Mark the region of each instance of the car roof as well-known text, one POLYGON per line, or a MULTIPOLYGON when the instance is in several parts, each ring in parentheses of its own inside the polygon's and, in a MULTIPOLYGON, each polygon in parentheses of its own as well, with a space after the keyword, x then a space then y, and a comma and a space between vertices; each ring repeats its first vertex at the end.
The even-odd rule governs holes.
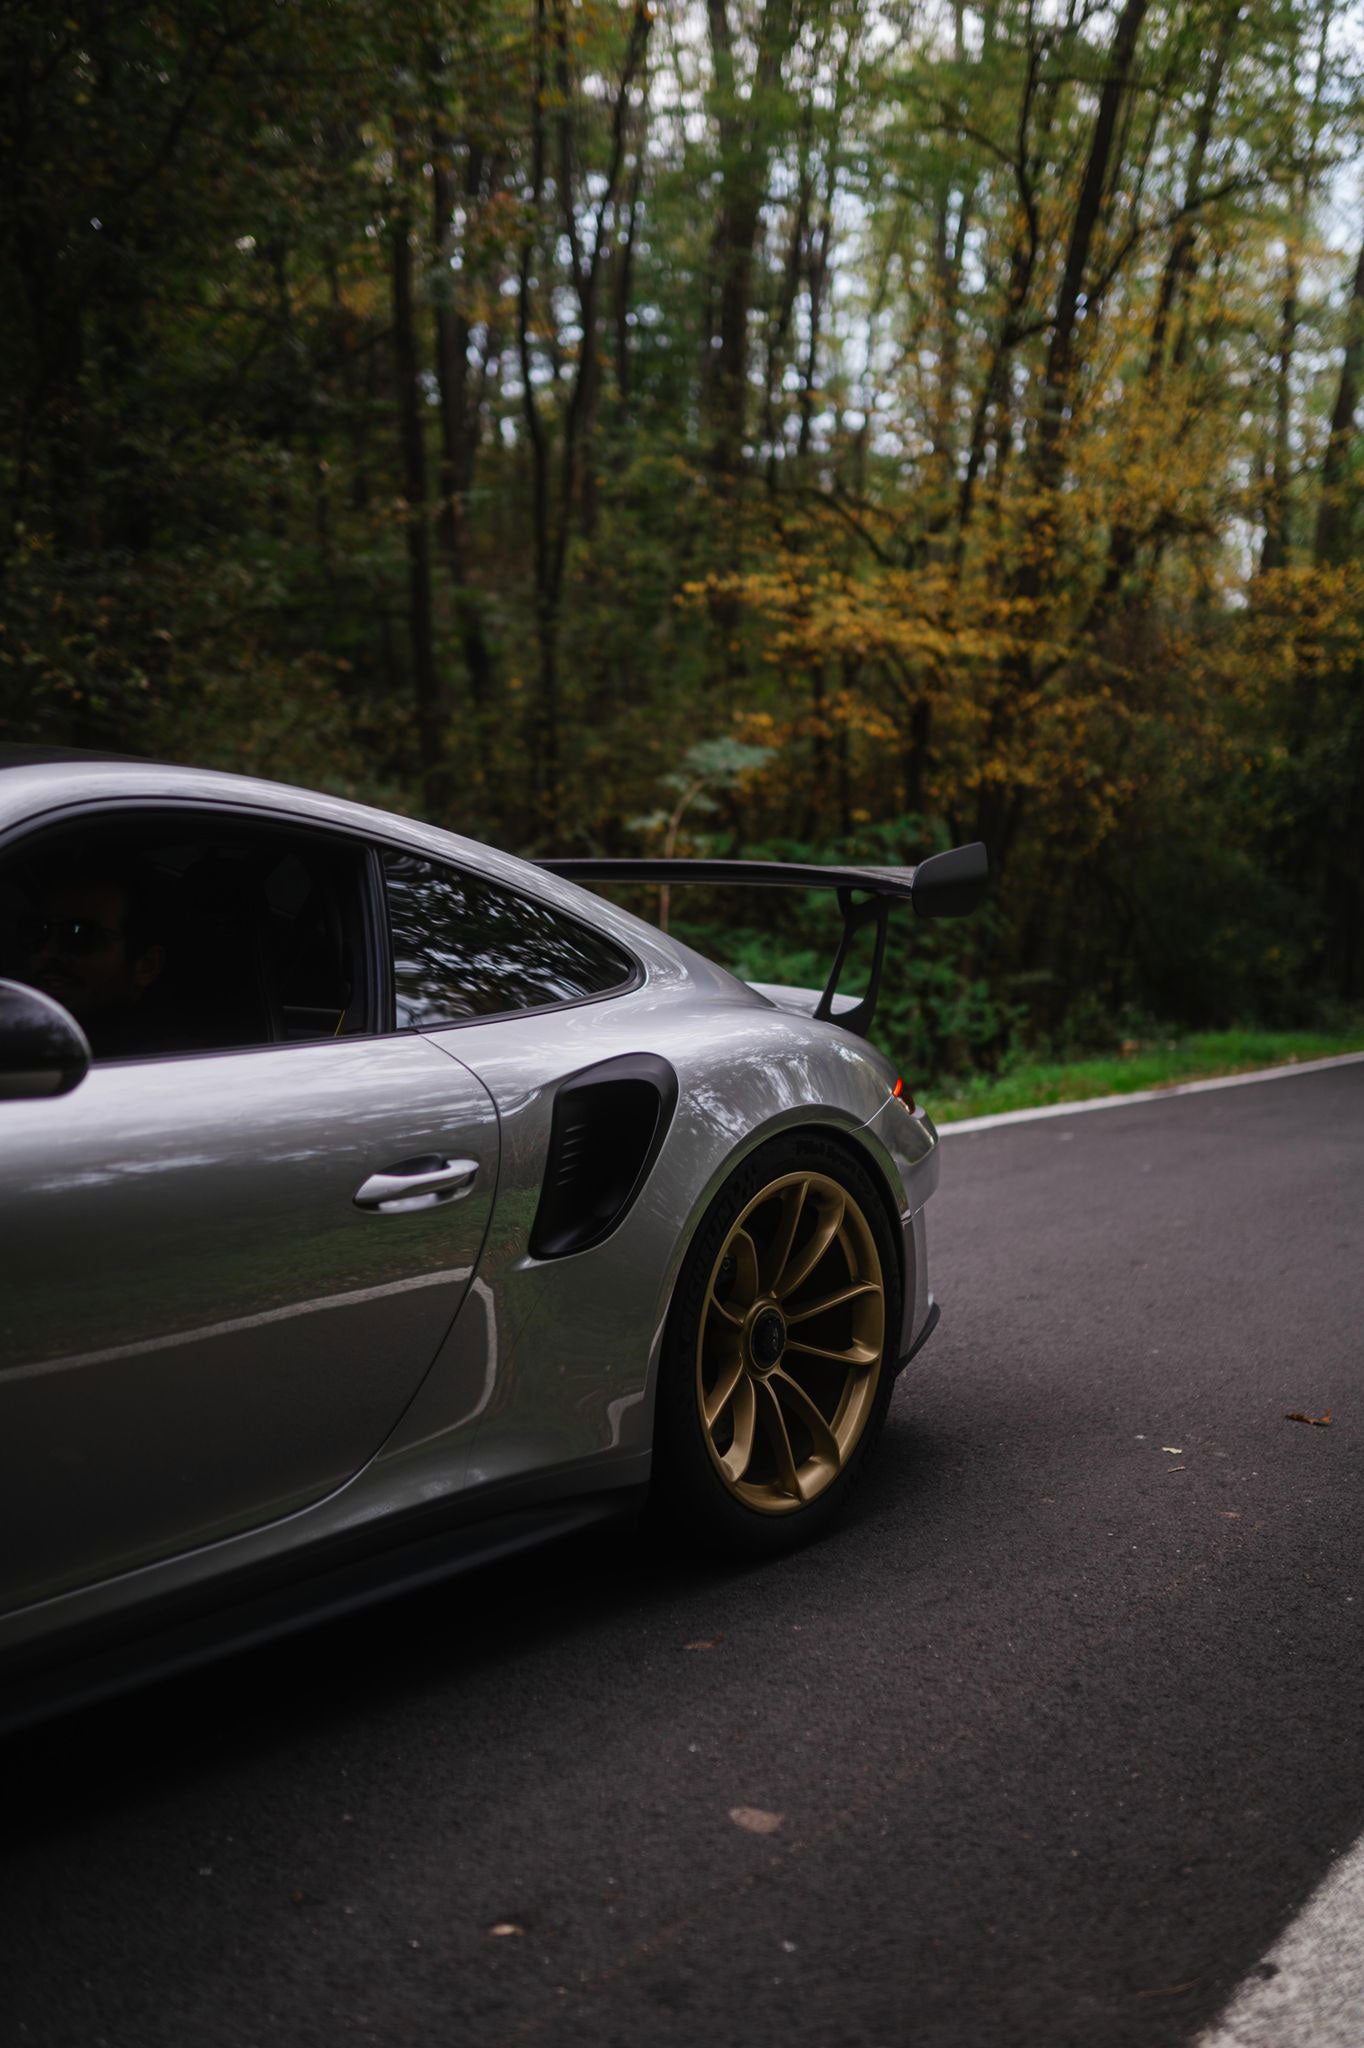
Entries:
POLYGON ((0 769, 38 765, 67 761, 126 761, 138 758, 108 750, 90 750, 38 743, 0 742, 0 769))
POLYGON ((0 785, 0 838, 42 824, 49 812, 55 825, 63 810, 130 802, 201 803, 276 813, 295 822, 361 834, 457 862, 505 885, 539 897, 612 936, 646 962, 651 979, 701 986, 713 982, 717 993, 744 987, 722 968, 685 948, 615 904, 520 857, 442 827, 327 792, 233 772, 192 767, 118 753, 6 742, 0 748, 0 785))

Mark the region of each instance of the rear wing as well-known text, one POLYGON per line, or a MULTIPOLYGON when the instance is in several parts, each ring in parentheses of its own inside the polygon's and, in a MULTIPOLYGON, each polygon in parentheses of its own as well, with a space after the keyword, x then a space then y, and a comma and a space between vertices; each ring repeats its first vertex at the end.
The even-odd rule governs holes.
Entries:
POLYGON ((836 890, 844 927, 828 979, 813 1014, 864 1036, 871 1027, 883 970, 889 910, 895 902, 908 902, 920 918, 967 915, 982 902, 989 876, 987 850, 976 842, 931 856, 912 867, 858 867, 742 860, 653 858, 628 859, 592 858, 543 859, 537 863, 548 871, 578 883, 735 885, 836 890), (873 958, 865 994, 852 1006, 833 1011, 839 981, 855 938, 868 923, 874 927, 873 958))

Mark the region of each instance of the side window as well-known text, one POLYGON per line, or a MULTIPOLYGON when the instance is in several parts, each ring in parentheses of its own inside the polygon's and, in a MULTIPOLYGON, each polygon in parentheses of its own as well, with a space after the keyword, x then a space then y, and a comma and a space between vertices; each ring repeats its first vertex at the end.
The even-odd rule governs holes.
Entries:
POLYGON ((362 895, 363 851, 317 834, 196 817, 179 811, 39 832, 0 862, 0 971, 44 989, 72 1013, 88 1035, 95 1060, 164 1056, 317 1039, 373 1029, 373 1004, 358 975, 364 959, 362 895))
POLYGON ((542 903, 478 877, 388 849, 383 854, 393 952, 397 1026, 401 1029, 424 1028, 473 1018, 576 1001, 626 986, 637 972, 629 956, 601 934, 542 903))

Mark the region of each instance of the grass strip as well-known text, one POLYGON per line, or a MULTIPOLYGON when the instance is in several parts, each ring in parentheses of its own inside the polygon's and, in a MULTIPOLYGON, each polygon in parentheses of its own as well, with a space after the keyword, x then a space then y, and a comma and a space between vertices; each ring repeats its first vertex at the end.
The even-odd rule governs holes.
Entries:
POLYGON ((938 1124, 975 1116, 1166 1087, 1188 1080, 1210 1078, 1364 1050, 1364 1023, 1340 1032, 1236 1030, 1130 1043, 1111 1055, 1064 1061, 1019 1063, 996 1075, 947 1078, 918 1093, 938 1124))

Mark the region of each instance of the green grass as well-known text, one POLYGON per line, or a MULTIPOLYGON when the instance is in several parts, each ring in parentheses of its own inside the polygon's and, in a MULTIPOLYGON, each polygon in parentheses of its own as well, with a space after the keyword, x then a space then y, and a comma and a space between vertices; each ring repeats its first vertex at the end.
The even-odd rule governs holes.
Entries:
POLYGON ((1123 1050, 1110 1055, 1065 1061, 1021 1063, 998 1075, 945 1079, 918 1092, 937 1123, 992 1113, 1171 1086, 1181 1081, 1226 1075, 1364 1049, 1363 1023, 1340 1033, 1240 1030, 1128 1042, 1123 1050))

